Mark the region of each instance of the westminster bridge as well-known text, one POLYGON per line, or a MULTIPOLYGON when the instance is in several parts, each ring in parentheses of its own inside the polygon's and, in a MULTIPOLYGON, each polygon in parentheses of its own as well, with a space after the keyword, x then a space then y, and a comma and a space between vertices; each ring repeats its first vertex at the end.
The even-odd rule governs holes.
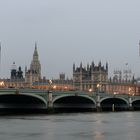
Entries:
POLYGON ((19 109, 20 111, 25 110, 33 110, 38 111, 42 110, 47 112, 48 111, 54 111, 59 112, 64 111, 68 112, 69 111, 120 111, 135 110, 140 110, 140 96, 132 96, 129 94, 122 95, 118 94, 113 95, 113 94, 102 93, 98 93, 74 91, 51 91, 47 90, 27 89, 0 89, 0 109, 9 109, 7 110, 14 109, 19 109))

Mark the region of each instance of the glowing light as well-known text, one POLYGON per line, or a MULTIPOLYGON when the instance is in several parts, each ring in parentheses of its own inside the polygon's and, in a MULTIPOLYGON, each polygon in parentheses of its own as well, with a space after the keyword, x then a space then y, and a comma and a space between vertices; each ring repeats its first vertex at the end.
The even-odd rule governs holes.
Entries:
POLYGON ((131 87, 129 87, 128 91, 129 89, 129 93, 131 91, 131 87))
POLYGON ((91 88, 87 91, 92 92, 92 89, 91 88))
POLYGON ((52 84, 52 80, 49 80, 49 84, 52 84))
POLYGON ((100 86, 100 84, 97 84, 97 88, 101 87, 100 86))
POLYGON ((128 92, 129 90, 129 95, 131 95, 131 87, 129 87, 128 92))
POLYGON ((114 96, 115 95, 118 93, 114 92, 114 96))
POLYGON ((5 85, 3 80, 2 82, 1 80, 0 85, 1 87, 5 85))
POLYGON ((56 89, 57 88, 55 84, 53 87, 53 89, 56 89))

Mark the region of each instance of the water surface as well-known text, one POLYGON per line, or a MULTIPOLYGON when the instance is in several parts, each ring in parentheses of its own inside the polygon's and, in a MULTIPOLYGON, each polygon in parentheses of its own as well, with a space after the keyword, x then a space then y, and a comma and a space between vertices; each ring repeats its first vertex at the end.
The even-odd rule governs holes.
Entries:
POLYGON ((42 115, 22 115, 0 116, 0 139, 3 140, 139 140, 140 138, 140 112, 121 112, 115 113, 117 112, 113 113, 66 113, 60 114, 46 115, 48 114, 42 115))

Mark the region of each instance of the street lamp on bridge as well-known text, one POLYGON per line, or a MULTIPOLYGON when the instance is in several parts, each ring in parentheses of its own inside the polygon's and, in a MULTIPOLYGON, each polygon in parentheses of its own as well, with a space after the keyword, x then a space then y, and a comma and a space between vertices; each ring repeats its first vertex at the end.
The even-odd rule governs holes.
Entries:
POLYGON ((131 87, 128 88, 129 94, 130 96, 131 94, 131 87))
POLYGON ((99 82, 96 87, 97 87, 97 92, 98 94, 101 90, 101 84, 99 82))
POLYGON ((92 89, 91 88, 87 91, 92 92, 92 89))

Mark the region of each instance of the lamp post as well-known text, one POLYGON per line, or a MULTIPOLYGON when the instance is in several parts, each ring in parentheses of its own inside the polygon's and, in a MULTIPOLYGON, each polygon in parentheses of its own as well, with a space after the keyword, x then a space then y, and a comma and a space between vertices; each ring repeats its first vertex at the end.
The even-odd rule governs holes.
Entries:
POLYGON ((97 95, 99 93, 99 89, 100 85, 98 82, 97 87, 97 95))
POLYGON ((100 84, 98 83, 96 87, 97 87, 97 92, 96 97, 97 95, 96 100, 96 106, 97 112, 100 112, 101 111, 100 100, 99 90, 100 84))
MULTIPOLYGON (((115 104, 113 102, 112 107, 112 112, 115 112, 115 104)), ((112 93, 114 94, 113 97, 113 98, 117 98, 116 97, 117 92, 112 93)))
POLYGON ((92 92, 92 89, 91 88, 87 91, 92 92))
POLYGON ((48 102, 48 109, 50 110, 52 107, 52 90, 51 92, 52 86, 52 80, 49 80, 48 83, 49 83, 48 92, 48 100, 47 98, 48 102))
POLYGON ((49 80, 49 86, 50 88, 52 84, 52 80, 49 80))
POLYGON ((131 92, 131 88, 130 86, 128 90, 129 92, 129 110, 133 110, 132 105, 132 101, 131 92))
POLYGON ((93 91, 91 87, 88 91, 90 96, 91 94, 92 96, 92 91, 93 91))
POLYGON ((131 95, 131 87, 129 87, 128 92, 129 90, 129 95, 131 95))
POLYGON ((56 90, 57 86, 55 84, 53 87, 53 90, 56 90))

